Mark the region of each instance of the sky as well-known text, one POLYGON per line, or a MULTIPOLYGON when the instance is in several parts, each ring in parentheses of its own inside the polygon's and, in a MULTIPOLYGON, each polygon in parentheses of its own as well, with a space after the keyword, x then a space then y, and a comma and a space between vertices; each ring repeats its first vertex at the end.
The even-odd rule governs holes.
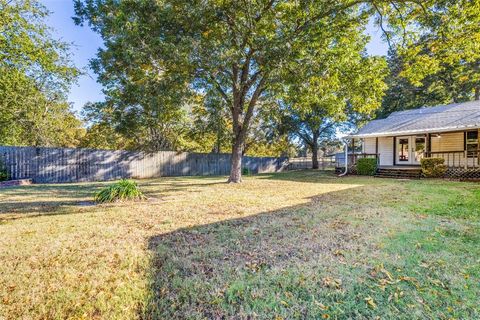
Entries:
POLYGON ((88 68, 89 60, 95 57, 98 48, 102 45, 102 41, 101 37, 87 26, 82 27, 75 25, 72 19, 74 15, 73 0, 40 0, 51 13, 46 23, 53 28, 53 36, 66 42, 73 43, 72 50, 72 60, 75 65, 86 73, 79 78, 78 84, 72 87, 69 96, 69 101, 73 103, 73 107, 76 112, 80 111, 85 103, 90 102, 103 101, 102 86, 96 82, 96 76, 92 70, 88 68))
MULTIPOLYGON (((102 101, 104 96, 101 85, 97 83, 96 76, 88 66, 89 60, 95 57, 97 50, 102 44, 102 40, 100 36, 94 32, 87 26, 81 27, 75 25, 72 19, 74 15, 73 0, 40 0, 47 8, 51 13, 46 23, 53 28, 53 35, 56 39, 60 39, 73 44, 72 51, 72 59, 75 65, 83 70, 86 74, 80 77, 78 84, 72 87, 69 96, 69 101, 73 103, 73 108, 76 112, 80 112, 85 103, 90 102, 102 101)), ((370 23, 366 32, 371 36, 371 40, 367 47, 368 53, 372 55, 386 55, 387 51, 387 45, 381 41, 381 31, 370 23)))

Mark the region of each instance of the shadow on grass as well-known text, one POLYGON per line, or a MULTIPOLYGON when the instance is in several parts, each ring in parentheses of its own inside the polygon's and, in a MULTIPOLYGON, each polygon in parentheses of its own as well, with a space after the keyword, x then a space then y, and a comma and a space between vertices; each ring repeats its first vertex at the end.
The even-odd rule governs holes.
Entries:
MULTIPOLYGON (((198 189, 220 185, 227 184, 227 181, 220 181, 201 183, 195 183, 183 180, 181 181, 163 182, 157 182, 155 181, 151 182, 147 181, 147 182, 140 181, 139 185, 142 189, 142 187, 148 188, 143 192, 147 195, 158 195, 158 190, 154 191, 150 189, 160 185, 166 187, 161 190, 162 194, 170 193, 174 193, 178 191, 184 191, 193 188, 198 189)), ((195 192, 193 189, 189 192, 195 192)))
MULTIPOLYGON (((297 170, 287 171, 279 173, 267 173, 256 175, 261 179, 281 180, 286 181, 304 182, 313 183, 317 182, 320 183, 341 183, 348 180, 349 176, 345 177, 340 177, 336 174, 334 170, 320 170, 306 169, 297 170)), ((358 175, 354 177, 359 178, 358 175)))
POLYGON ((72 208, 86 208, 92 206, 93 196, 102 187, 106 185, 102 183, 83 183, 81 184, 75 184, 35 185, 7 188, 0 190, 0 221, 4 222, 19 219, 50 215, 63 215, 73 213, 78 213, 78 210, 72 210, 72 208))
POLYGON ((33 218, 43 216, 49 216, 71 214, 80 212, 78 210, 74 211, 71 207, 82 208, 87 208, 96 205, 91 201, 35 201, 31 202, 2 202, 0 210, 0 222, 4 222, 28 218, 33 218))
POLYGON ((160 234, 149 239, 148 247, 152 254, 150 276, 150 298, 140 313, 141 319, 175 319, 194 318, 223 319, 272 318, 277 315, 287 318, 320 318, 324 313, 316 304, 314 296, 339 294, 335 278, 340 277, 338 266, 347 263, 346 257, 350 255, 360 257, 359 252, 377 250, 370 237, 382 226, 374 227, 373 223, 353 224, 350 219, 345 219, 346 208, 339 207, 339 211, 325 210, 332 201, 340 201, 352 192, 363 193, 361 186, 353 189, 332 192, 309 198, 309 203, 235 219, 181 229, 165 234, 160 234))
POLYGON ((27 186, 19 186, 0 189, 0 195, 11 196, 22 195, 20 196, 27 197, 31 196, 40 197, 53 196, 56 198, 81 198, 90 195, 108 184, 106 183, 81 183, 77 184, 35 184, 27 186))
MULTIPOLYGON (((148 242, 151 258, 149 273, 149 297, 138 312, 141 319, 352 319, 430 319, 453 318, 476 319, 480 313, 478 306, 478 237, 473 236, 477 229, 460 228, 458 232, 444 231, 439 235, 438 223, 442 221, 436 218, 416 220, 405 211, 391 211, 387 200, 382 198, 397 192, 397 185, 386 186, 358 186, 309 198, 309 203, 284 208, 237 219, 229 217, 222 221, 180 229, 151 237, 148 242), (435 251, 431 250, 433 240, 439 241, 435 251), (465 242, 472 251, 466 250, 465 242)), ((419 206, 428 204, 428 200, 418 202, 419 206)), ((424 197, 435 190, 422 193, 424 197)))

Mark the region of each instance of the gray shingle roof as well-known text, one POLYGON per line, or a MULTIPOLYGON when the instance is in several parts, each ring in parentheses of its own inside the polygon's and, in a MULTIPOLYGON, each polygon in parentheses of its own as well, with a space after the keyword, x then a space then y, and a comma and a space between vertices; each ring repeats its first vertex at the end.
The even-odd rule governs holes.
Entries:
POLYGON ((395 112, 390 115, 386 119, 374 120, 368 123, 355 134, 350 135, 350 137, 366 137, 387 136, 407 134, 430 133, 460 130, 470 128, 480 128, 480 101, 469 102, 445 105, 395 112))

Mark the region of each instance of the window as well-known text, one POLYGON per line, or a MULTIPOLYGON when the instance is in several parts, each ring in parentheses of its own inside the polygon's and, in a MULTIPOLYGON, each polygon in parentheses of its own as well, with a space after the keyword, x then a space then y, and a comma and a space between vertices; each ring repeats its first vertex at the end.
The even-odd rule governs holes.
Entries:
POLYGON ((467 131, 466 134, 466 142, 465 140, 467 155, 469 157, 477 157, 478 147, 478 130, 474 130, 476 131, 467 131))

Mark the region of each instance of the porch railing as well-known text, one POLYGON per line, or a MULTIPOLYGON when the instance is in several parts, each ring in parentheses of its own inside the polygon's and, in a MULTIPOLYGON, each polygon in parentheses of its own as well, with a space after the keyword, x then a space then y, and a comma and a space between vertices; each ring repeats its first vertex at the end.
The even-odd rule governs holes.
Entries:
POLYGON ((465 151, 446 151, 426 152, 424 156, 428 157, 443 158, 445 161, 445 165, 451 168, 456 168, 473 169, 480 168, 480 162, 479 164, 480 155, 480 151, 465 151))
MULTIPOLYGON (((365 158, 373 158, 377 159, 377 164, 379 160, 379 154, 371 153, 349 153, 348 156, 348 165, 349 167, 356 164, 358 160, 358 159, 365 158)), ((343 153, 337 153, 335 159, 335 163, 336 167, 345 167, 345 154, 343 153)))
POLYGON ((349 165, 353 165, 357 163, 358 159, 367 158, 373 158, 377 159, 377 162, 378 164, 379 154, 371 153, 359 153, 357 154, 349 154, 348 157, 349 157, 348 160, 349 165))

